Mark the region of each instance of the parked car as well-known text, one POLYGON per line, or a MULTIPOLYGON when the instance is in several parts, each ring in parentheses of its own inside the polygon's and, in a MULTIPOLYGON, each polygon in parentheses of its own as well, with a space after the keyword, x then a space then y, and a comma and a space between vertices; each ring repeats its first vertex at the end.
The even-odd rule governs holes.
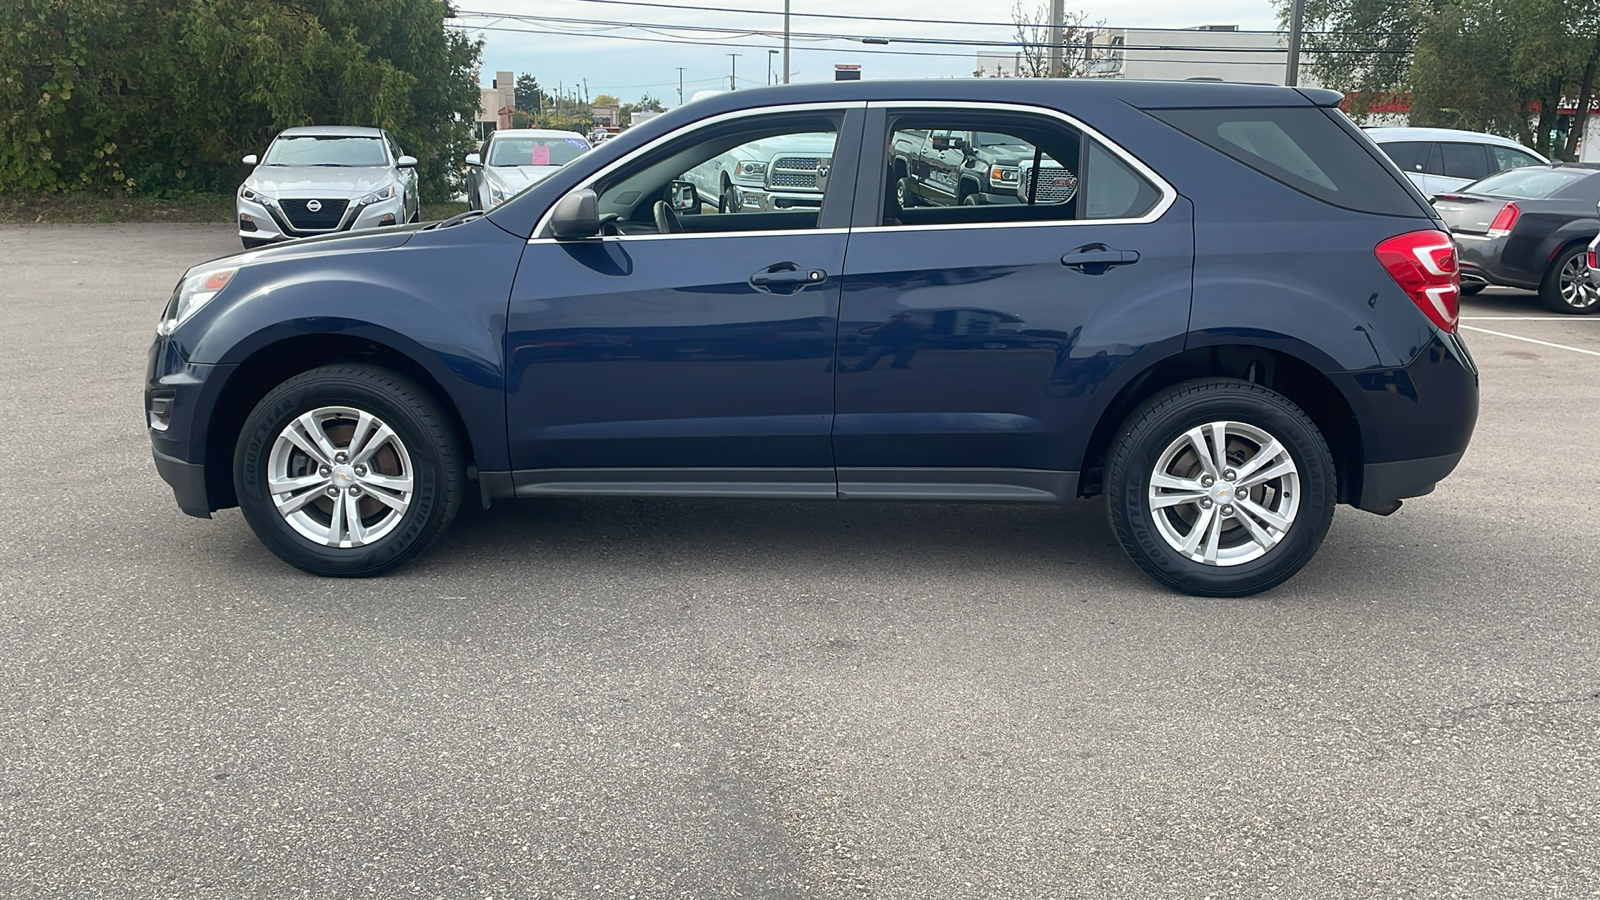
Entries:
MULTIPOLYGON (((965 131, 908 129, 896 132, 891 150, 897 203, 903 208, 926 205, 944 206, 1018 203, 1026 185, 1020 175, 1035 164, 1036 146, 1014 135, 978 130, 965 131)), ((1047 155, 1039 155, 1039 169, 1045 176, 1039 182, 1046 190, 1035 201, 1048 204, 1066 202, 1076 192, 1077 178, 1069 168, 1047 155)))
POLYGON ((1459 245, 1463 290, 1470 294, 1491 284, 1537 291, 1544 306, 1557 313, 1590 314, 1600 310, 1600 293, 1590 281, 1586 252, 1588 244, 1600 231, 1600 220, 1596 214, 1600 198, 1600 164, 1566 164, 1523 168, 1492 175, 1456 192, 1435 195, 1434 205, 1452 231, 1459 245))
POLYGON ((739 145, 687 171, 682 179, 695 185, 698 196, 715 201, 718 212, 819 209, 834 147, 835 135, 830 133, 780 135, 739 145))
POLYGON ((236 193, 236 207, 239 236, 247 249, 282 240, 413 222, 421 216, 415 158, 403 154, 393 137, 383 129, 363 127, 312 126, 286 129, 274 139, 263 156, 247 155, 242 162, 255 167, 236 193))
POLYGON ((492 133, 479 151, 466 156, 468 209, 488 210, 553 173, 591 149, 591 144, 581 135, 569 131, 533 129, 509 129, 492 133))
POLYGON ((1522 167, 1549 164, 1548 159, 1513 140, 1495 135, 1451 129, 1412 127, 1371 127, 1365 131, 1426 196, 1459 188, 1494 173, 1522 167))
POLYGON ((493 210, 420 226, 268 248, 193 267, 168 299, 150 355, 145 403, 156 466, 185 512, 200 517, 237 504, 260 539, 286 562, 322 576, 374 576, 409 561, 440 534, 463 503, 573 496, 801 498, 1059 503, 1103 494, 1111 530, 1135 564, 1164 585, 1201 595, 1247 595, 1282 583, 1313 558, 1339 502, 1385 516, 1450 474, 1466 449, 1477 415, 1478 373, 1457 331, 1456 249, 1438 214, 1342 113, 1336 91, 1216 83, 1002 79, 794 85, 704 97, 629 131, 610 152, 584 155, 493 210), (903 131, 1004 134, 1055 160, 1081 160, 1080 189, 1068 202, 901 207, 889 148, 903 131), (820 204, 704 213, 690 171, 738 146, 833 137, 820 204))

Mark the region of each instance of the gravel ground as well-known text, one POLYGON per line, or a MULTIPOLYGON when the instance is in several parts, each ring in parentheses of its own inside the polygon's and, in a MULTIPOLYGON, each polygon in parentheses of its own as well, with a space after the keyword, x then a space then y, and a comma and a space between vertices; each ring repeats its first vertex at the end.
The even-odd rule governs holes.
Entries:
POLYGON ((185 266, 235 249, 232 232, 207 225, 0 227, 0 309, 12 349, 0 363, 0 632, 0 887, 3 897, 398 897, 803 898, 1600 897, 1600 612, 1597 587, 1600 318, 1553 320, 1526 294, 1491 291, 1466 303, 1468 339, 1483 370, 1483 413, 1472 449, 1454 477, 1386 520, 1341 507, 1321 553, 1296 580, 1262 597, 1227 602, 1174 596, 1147 582, 1114 546, 1097 501, 1057 508, 605 500, 529 502, 467 512, 440 544, 410 568, 378 581, 321 581, 283 566, 257 543, 235 509, 206 522, 182 516, 151 465, 139 404, 144 358, 159 308, 185 266))

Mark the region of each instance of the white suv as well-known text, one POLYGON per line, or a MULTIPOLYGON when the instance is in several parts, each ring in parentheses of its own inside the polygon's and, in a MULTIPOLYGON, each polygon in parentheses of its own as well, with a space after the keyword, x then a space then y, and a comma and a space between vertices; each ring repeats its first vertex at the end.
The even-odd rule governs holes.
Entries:
POLYGON ((1495 135, 1441 128, 1401 127, 1372 127, 1364 130, 1415 184, 1426 196, 1453 191, 1496 172, 1528 166, 1549 164, 1549 160, 1513 140, 1495 135))

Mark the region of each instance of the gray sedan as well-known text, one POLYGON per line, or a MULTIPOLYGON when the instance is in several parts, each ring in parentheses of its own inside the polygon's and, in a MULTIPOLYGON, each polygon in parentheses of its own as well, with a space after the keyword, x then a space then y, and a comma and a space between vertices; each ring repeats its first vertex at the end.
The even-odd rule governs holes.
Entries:
POLYGON ((382 129, 366 127, 316 126, 286 129, 275 139, 259 162, 254 154, 242 160, 255 168, 240 187, 236 200, 239 235, 246 249, 291 238, 415 222, 420 215, 415 158, 403 154, 391 135, 382 129))
POLYGON ((466 156, 469 208, 485 210, 492 209, 529 186, 545 178, 589 150, 591 146, 583 136, 574 132, 540 129, 500 130, 492 134, 480 151, 466 156))

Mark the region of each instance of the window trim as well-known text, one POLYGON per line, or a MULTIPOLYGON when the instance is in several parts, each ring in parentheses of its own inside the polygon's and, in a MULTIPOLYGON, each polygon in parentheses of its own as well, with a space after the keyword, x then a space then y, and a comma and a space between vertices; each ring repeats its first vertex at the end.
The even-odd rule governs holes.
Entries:
MULTIPOLYGON (((883 225, 883 190, 869 200, 876 208, 873 225, 854 225, 854 229, 881 231, 942 230, 981 228, 1056 227, 1138 224, 1150 224, 1162 218, 1177 200, 1178 192, 1170 183, 1119 144, 1075 117, 1052 108, 1027 104, 977 101, 895 101, 868 101, 867 108, 885 111, 889 116, 902 115, 922 110, 940 110, 944 109, 1018 113, 1057 119, 1078 130, 1082 137, 1098 141, 1110 152, 1155 186, 1163 196, 1146 214, 1136 218, 1079 219, 1000 222, 942 223, 883 225)), ((890 133, 885 120, 885 155, 875 160, 863 160, 862 173, 887 164, 887 140, 890 133)), ((1079 193, 1086 195, 1086 185, 1093 172, 1086 172, 1080 164, 1079 193)), ((858 203, 866 199, 859 189, 856 198, 858 203)), ((1079 159, 1086 155, 1088 144, 1084 144, 1079 159)), ((863 157, 869 152, 865 140, 862 149, 863 157)))
MULTIPOLYGON (((741 109, 694 121, 630 152, 590 175, 562 195, 542 214, 527 243, 556 241, 548 232, 550 221, 560 200, 576 191, 591 188, 597 182, 664 144, 690 135, 699 130, 742 118, 810 112, 837 112, 843 114, 838 139, 841 143, 849 121, 848 112, 852 110, 865 110, 867 101, 839 101, 792 104, 741 109)), ((798 230, 760 230, 701 233, 686 232, 677 234, 601 236, 604 241, 660 240, 756 235, 837 233, 848 228, 826 228, 798 230)), ((855 179, 851 179, 851 190, 855 188, 855 179)))

